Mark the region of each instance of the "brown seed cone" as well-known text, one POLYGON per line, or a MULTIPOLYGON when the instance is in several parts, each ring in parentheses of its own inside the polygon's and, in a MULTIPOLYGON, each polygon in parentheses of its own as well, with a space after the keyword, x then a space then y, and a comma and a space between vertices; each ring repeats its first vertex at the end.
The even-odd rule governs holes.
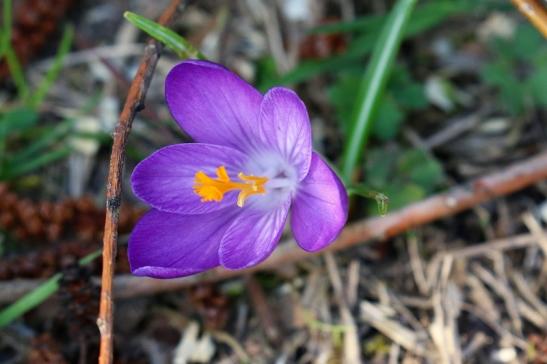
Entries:
MULTIPOLYGON (((100 248, 101 237, 104 226, 105 214, 105 209, 97 207, 91 197, 84 197, 77 199, 66 199, 58 202, 44 201, 34 202, 27 198, 22 198, 8 188, 7 184, 0 182, 0 230, 7 232, 11 239, 26 243, 39 244, 41 247, 25 254, 11 255, 4 256, 0 265, 0 280, 4 280, 16 278, 45 278, 63 269, 67 262, 75 262, 80 258, 100 248)), ((120 212, 120 221, 119 230, 120 234, 128 234, 144 211, 143 209, 124 205, 120 212)), ((119 272, 129 272, 129 267, 126 256, 125 247, 120 247, 118 268, 119 272)), ((97 260, 91 265, 91 269, 94 274, 99 274, 100 264, 97 260)))
MULTIPOLYGON (((92 198, 86 196, 76 199, 66 199, 58 202, 42 201, 34 202, 27 198, 22 198, 10 190, 6 184, 0 184, 0 229, 10 233, 16 240, 41 243, 48 242, 69 241, 78 240, 84 242, 100 242, 104 225, 105 210, 96 206, 92 198)), ((129 233, 144 211, 143 209, 130 206, 121 206, 119 232, 122 234, 129 233)))

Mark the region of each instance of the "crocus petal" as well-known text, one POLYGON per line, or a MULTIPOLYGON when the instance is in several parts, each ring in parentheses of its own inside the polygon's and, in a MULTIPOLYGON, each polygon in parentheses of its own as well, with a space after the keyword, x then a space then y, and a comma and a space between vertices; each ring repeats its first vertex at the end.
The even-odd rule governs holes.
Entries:
POLYGON ((305 106, 296 93, 291 90, 280 87, 269 89, 264 97, 260 109, 260 135, 263 143, 284 157, 286 161, 295 167, 300 182, 307 175, 310 164, 312 150, 311 131, 311 127, 307 111, 305 106))
POLYGON ((216 178, 216 168, 224 165, 230 177, 237 179, 237 174, 242 171, 241 166, 246 162, 246 156, 234 149, 222 146, 198 143, 188 143, 168 146, 157 151, 139 163, 134 170, 131 179, 133 190, 136 195, 156 209, 167 212, 186 214, 202 214, 236 205, 237 192, 228 192, 221 202, 202 202, 200 197, 193 190, 195 175, 198 171, 202 171, 212 178, 216 178))
POLYGON ((230 71, 219 65, 205 61, 189 60, 179 64, 170 71, 165 82, 165 91, 166 101, 172 115, 186 133, 190 135, 196 142, 224 145, 243 150, 248 150, 258 135, 258 116, 262 95, 250 85, 230 71))
POLYGON ((259 263, 269 256, 276 246, 282 234, 283 229, 287 216, 290 204, 290 199, 282 205, 272 210, 259 210, 247 209, 243 210, 233 222, 226 232, 222 240, 219 253, 221 265, 229 269, 242 269, 255 265, 259 263))
POLYGON ((348 209, 348 200, 345 188, 340 180, 327 164, 314 152, 312 155, 312 159, 308 175, 301 183, 292 207, 291 220, 291 225, 294 237, 301 248, 307 251, 315 252, 329 245, 338 235, 346 222, 348 209))
POLYGON ((218 251, 221 238, 235 216, 240 211, 234 210, 216 212, 204 215, 182 215, 163 212, 156 210, 151 210, 140 219, 129 238, 128 253, 132 273, 139 276, 147 276, 157 278, 171 278, 195 274, 219 265, 218 251))

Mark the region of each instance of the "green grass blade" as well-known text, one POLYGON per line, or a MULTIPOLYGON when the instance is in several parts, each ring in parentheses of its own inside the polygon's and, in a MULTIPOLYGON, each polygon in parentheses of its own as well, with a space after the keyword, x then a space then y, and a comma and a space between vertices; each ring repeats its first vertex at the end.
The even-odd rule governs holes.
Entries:
POLYGON ((350 139, 346 142, 343 156, 342 175, 347 184, 351 181, 353 172, 360 159, 370 131, 374 114, 385 86, 392 65, 400 45, 404 28, 416 3, 416 0, 399 0, 391 12, 382 30, 374 48, 371 59, 362 80, 359 92, 356 99, 351 125, 350 139))
POLYGON ((25 79, 23 71, 20 63, 13 49, 9 43, 5 51, 6 60, 8 65, 9 70, 14 82, 18 92, 18 96, 20 100, 25 100, 29 92, 29 88, 25 79))
POLYGON ((3 13, 2 20, 3 18, 3 28, 0 40, 0 59, 5 57, 11 75, 18 91, 19 97, 22 101, 28 94, 28 86, 24 77, 20 63, 11 45, 13 8, 12 0, 4 0, 2 9, 3 13))
POLYGON ((89 264, 102 255, 102 251, 103 250, 99 249, 81 258, 78 262, 79 265, 83 266, 89 264))
POLYGON ((184 59, 189 58, 193 58, 206 59, 203 55, 184 38, 168 28, 161 25, 153 21, 132 12, 126 11, 123 17, 136 27, 143 31, 155 39, 166 45, 169 49, 173 50, 179 57, 184 59))
POLYGON ((2 35, 0 39, 0 60, 4 56, 7 49, 10 45, 12 33, 12 0, 4 0, 3 5, 3 26, 2 35))
POLYGON ((62 277, 62 273, 57 273, 32 291, 22 297, 14 303, 4 309, 5 310, 0 311, 0 328, 4 327, 22 315, 43 302, 59 289, 59 282, 62 277))
POLYGON ((51 151, 45 154, 32 158, 30 158, 25 161, 20 161, 17 163, 11 163, 10 164, 8 160, 6 175, 7 174, 6 178, 12 179, 24 174, 28 173, 43 166, 51 163, 55 161, 63 158, 69 155, 71 151, 69 147, 64 147, 59 149, 51 151))
POLYGON ((74 30, 72 26, 66 26, 59 46, 53 64, 47 72, 44 78, 40 83, 34 93, 30 96, 29 103, 31 106, 36 108, 40 106, 47 93, 57 78, 61 70, 65 58, 70 50, 74 36, 74 30))
MULTIPOLYGON (((37 287, 32 291, 20 298, 15 302, 1 311, 0 312, 0 328, 7 326, 16 319, 43 302, 58 290, 60 286, 59 284, 62 277, 62 273, 58 273, 53 276, 37 287)), ((81 258, 78 263, 82 266, 90 263, 101 256, 101 250, 97 250, 81 258)))
POLYGON ((26 159, 33 159, 37 155, 41 155, 52 145, 68 134, 75 120, 69 119, 62 122, 57 126, 47 130, 38 138, 16 154, 12 160, 16 164, 22 163, 26 159))
POLYGON ((7 152, 6 149, 7 140, 8 136, 32 128, 38 120, 38 114, 32 109, 24 107, 20 107, 5 112, 0 115, 0 180, 4 174, 5 161, 7 152))
POLYGON ((20 99, 24 99, 28 93, 28 87, 23 74, 21 66, 13 49, 11 44, 13 13, 13 7, 12 0, 4 0, 2 9, 3 11, 3 28, 0 40, 0 60, 5 56, 8 67, 18 91, 20 99))
POLYGON ((6 137, 23 133, 32 130, 36 125, 38 121, 38 113, 34 110, 25 106, 11 109, 2 113, 0 121, 4 125, 4 129, 0 133, 0 137, 6 137))

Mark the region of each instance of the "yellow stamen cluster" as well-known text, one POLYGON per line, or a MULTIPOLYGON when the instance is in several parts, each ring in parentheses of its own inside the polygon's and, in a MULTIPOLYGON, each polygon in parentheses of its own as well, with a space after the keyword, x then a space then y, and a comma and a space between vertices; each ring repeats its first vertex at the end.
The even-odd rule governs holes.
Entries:
POLYGON ((249 196, 257 194, 265 194, 266 192, 264 185, 269 179, 265 177, 248 176, 240 172, 237 177, 243 182, 235 182, 231 181, 224 166, 220 166, 216 170, 217 179, 211 178, 202 171, 198 171, 195 175, 195 182, 193 188, 194 192, 201 197, 202 202, 214 201, 218 202, 222 201, 225 193, 230 191, 239 190, 240 192, 238 196, 237 203, 238 207, 243 207, 245 201, 249 196))

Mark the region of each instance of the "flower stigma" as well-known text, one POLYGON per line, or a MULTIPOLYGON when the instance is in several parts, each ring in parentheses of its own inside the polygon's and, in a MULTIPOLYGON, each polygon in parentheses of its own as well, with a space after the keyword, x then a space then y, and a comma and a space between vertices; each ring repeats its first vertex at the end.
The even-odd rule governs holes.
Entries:
POLYGON ((253 195, 261 195, 266 194, 266 190, 263 184, 267 183, 269 178, 246 175, 240 172, 237 177, 243 182, 235 182, 231 180, 224 166, 220 166, 216 170, 217 179, 213 179, 202 171, 198 171, 195 175, 195 181, 193 187, 194 192, 201 197, 201 202, 206 202, 213 201, 218 202, 222 201, 225 193, 231 191, 240 190, 237 200, 237 206, 243 207, 246 199, 253 195))

